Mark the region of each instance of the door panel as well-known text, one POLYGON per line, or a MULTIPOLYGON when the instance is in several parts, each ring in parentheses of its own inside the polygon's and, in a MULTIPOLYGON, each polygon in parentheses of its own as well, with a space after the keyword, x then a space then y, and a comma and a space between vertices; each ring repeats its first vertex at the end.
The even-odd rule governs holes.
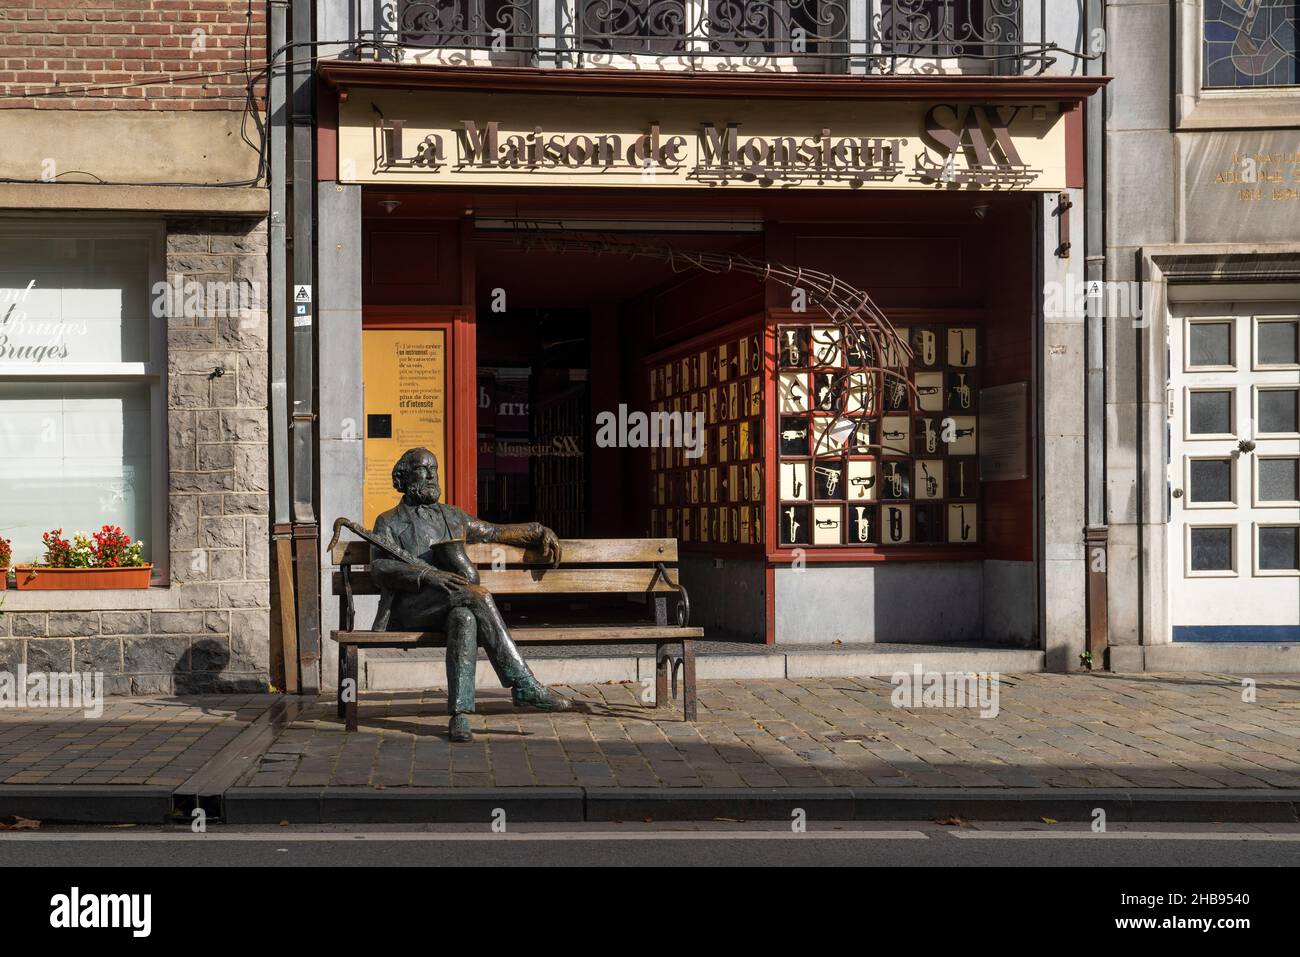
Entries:
POLYGON ((1300 303, 1216 303, 1181 306, 1171 316, 1169 342, 1169 612, 1173 640, 1228 641, 1300 640, 1300 303))

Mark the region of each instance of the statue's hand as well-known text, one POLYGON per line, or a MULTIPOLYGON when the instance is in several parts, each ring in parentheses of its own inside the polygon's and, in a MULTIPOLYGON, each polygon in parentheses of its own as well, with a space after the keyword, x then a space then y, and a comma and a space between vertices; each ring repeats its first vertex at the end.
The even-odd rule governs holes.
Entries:
POLYGON ((418 582, 422 585, 426 583, 442 590, 451 597, 474 587, 473 583, 462 576, 429 566, 421 571, 418 582))
POLYGON ((554 532, 548 528, 543 527, 540 546, 548 562, 554 567, 558 567, 561 563, 562 553, 561 547, 558 539, 554 532))

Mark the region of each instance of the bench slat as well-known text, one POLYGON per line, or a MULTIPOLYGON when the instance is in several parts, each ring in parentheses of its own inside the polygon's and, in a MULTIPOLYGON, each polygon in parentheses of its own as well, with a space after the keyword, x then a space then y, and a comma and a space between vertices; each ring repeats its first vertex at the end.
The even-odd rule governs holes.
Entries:
MULTIPOLYGON (((572 626, 554 625, 543 627, 520 627, 511 629, 511 636, 518 643, 549 641, 577 642, 582 641, 624 641, 628 642, 703 638, 703 629, 696 627, 615 624, 572 626)), ((426 644, 435 646, 445 641, 445 636, 442 632, 331 631, 331 638, 338 643, 343 636, 343 643, 364 646, 390 645, 397 646, 426 644)))
MULTIPOLYGON (((676 563, 678 559, 676 538, 663 539, 589 539, 561 540, 562 558, 561 568, 569 565, 667 563, 676 563)), ((540 551, 490 544, 469 545, 467 549, 470 559, 481 565, 490 565, 499 551, 506 564, 546 564, 540 551)))
MULTIPOLYGON (((484 570, 480 572, 481 583, 495 596, 550 594, 646 594, 656 574, 654 568, 597 568, 587 569, 562 567, 558 569, 526 569, 484 570)), ((377 590, 368 571, 355 571, 351 574, 353 593, 359 595, 376 594, 377 590)), ((654 592, 676 593, 661 577, 654 585, 654 592)), ((335 595, 342 593, 342 573, 336 571, 333 576, 333 590, 335 595)))
MULTIPOLYGON (((562 567, 570 565, 665 563, 674 565, 678 560, 677 540, 673 538, 659 539, 591 539, 561 540, 562 556, 562 567)), ((471 560, 480 565, 490 565, 498 555, 508 564, 546 564, 540 552, 508 546, 479 544, 466 547, 471 560)), ((333 564, 368 565, 371 546, 364 542, 352 541, 337 543, 331 553, 333 564)))

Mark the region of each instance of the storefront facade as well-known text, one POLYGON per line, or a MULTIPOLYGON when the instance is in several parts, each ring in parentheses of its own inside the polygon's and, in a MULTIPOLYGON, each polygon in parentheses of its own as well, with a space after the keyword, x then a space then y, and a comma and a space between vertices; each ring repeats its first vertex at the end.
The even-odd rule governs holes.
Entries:
MULTIPOLYGON (((318 140, 316 324, 321 374, 319 432, 321 523, 342 515, 370 519, 394 500, 386 472, 403 447, 428 444, 445 462, 447 500, 497 521, 539 519, 565 537, 676 537, 695 622, 711 637, 762 643, 983 643, 1044 650, 1046 667, 1069 668, 1085 650, 1083 322, 1041 312, 1043 283, 1082 283, 1084 100, 1100 85, 1070 61, 1000 76, 1005 49, 968 57, 937 41, 925 48, 948 72, 921 77, 919 47, 902 64, 851 56, 765 57, 766 73, 707 43, 692 57, 691 38, 621 34, 619 42, 574 38, 566 63, 550 67, 529 41, 494 59, 490 38, 421 36, 411 29, 377 38, 379 61, 344 57, 322 62, 318 140), (907 345, 905 388, 855 392, 875 361, 838 335, 814 276, 865 292, 907 345)), ((1039 23, 1036 4, 1019 22, 1035 36, 1076 35, 1079 25, 1039 23)), ((328 559, 322 566, 322 622, 332 622, 328 559)), ((1019 40, 1019 56, 1033 62, 1037 45, 1019 40)))

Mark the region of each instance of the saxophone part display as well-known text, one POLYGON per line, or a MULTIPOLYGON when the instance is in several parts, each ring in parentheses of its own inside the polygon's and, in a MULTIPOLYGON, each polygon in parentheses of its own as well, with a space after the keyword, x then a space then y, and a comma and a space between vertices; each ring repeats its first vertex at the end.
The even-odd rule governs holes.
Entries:
POLYGON ((971 388, 966 381, 967 374, 963 373, 956 373, 957 383, 953 388, 954 398, 958 406, 962 409, 966 410, 970 409, 972 396, 971 388))
POLYGON ((890 539, 893 541, 902 541, 904 536, 903 529, 903 513, 901 509, 897 507, 890 507, 887 509, 888 515, 890 539))
POLYGON ((930 473, 927 463, 920 463, 923 476, 924 484, 926 493, 926 497, 933 498, 938 497, 938 479, 930 473))
POLYGON ((924 441, 924 446, 927 453, 935 453, 937 449, 938 439, 938 435, 933 426, 933 420, 928 418, 921 419, 924 441))
POLYGON ((787 540, 792 543, 797 541, 798 530, 801 526, 797 520, 794 507, 791 507, 786 510, 787 523, 787 540))
POLYGON ((785 330, 785 348, 786 364, 789 366, 797 366, 801 365, 802 355, 798 340, 798 331, 794 329, 785 330))
POLYGON ((855 490, 855 497, 860 498, 868 498, 867 493, 875 484, 875 475, 868 475, 866 476, 855 476, 849 479, 849 483, 855 490))
POLYGON ((889 465, 889 472, 886 477, 888 490, 891 497, 900 498, 904 496, 904 486, 903 475, 897 463, 890 462, 889 465))
POLYGON ((936 335, 932 330, 917 330, 914 340, 918 348, 919 357, 925 366, 933 366, 937 360, 936 335))
POLYGON ((840 470, 837 468, 830 468, 822 466, 815 466, 815 472, 822 478, 822 491, 825 493, 820 497, 827 498, 835 497, 840 481, 840 470))
POLYGON ((800 479, 800 475, 801 471, 799 466, 795 464, 790 464, 791 474, 791 489, 792 493, 790 497, 795 498, 802 498, 803 485, 800 479))
POLYGON ((871 537, 870 521, 867 507, 863 506, 854 506, 855 518, 854 525, 857 542, 869 542, 871 537))

